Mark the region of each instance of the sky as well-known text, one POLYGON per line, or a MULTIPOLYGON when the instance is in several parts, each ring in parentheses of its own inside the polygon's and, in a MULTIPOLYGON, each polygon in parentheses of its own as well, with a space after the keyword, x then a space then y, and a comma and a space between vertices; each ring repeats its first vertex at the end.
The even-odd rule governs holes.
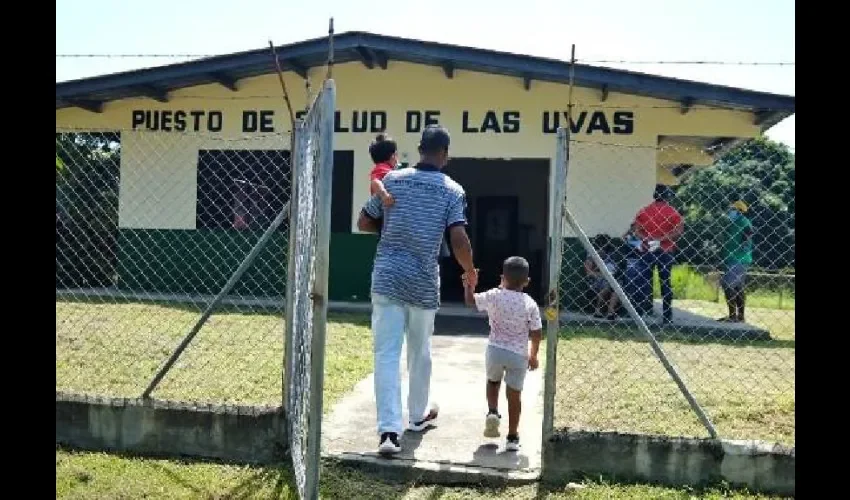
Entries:
MULTIPOLYGON (((427 2, 326 0, 313 2, 278 0, 147 0, 143 2, 117 2, 113 0, 56 0, 56 54, 221 54, 267 47, 269 39, 278 45, 327 35, 328 19, 333 16, 336 32, 361 31, 568 60, 572 43, 576 45, 576 59, 587 63, 795 96, 795 65, 749 65, 617 64, 590 61, 670 61, 795 62, 795 9, 794 0, 554 0, 490 1, 468 0, 431 0, 427 2)), ((188 60, 184 58, 56 58, 56 82, 188 60)), ((795 148, 795 116, 791 116, 768 131, 767 136, 795 148)))

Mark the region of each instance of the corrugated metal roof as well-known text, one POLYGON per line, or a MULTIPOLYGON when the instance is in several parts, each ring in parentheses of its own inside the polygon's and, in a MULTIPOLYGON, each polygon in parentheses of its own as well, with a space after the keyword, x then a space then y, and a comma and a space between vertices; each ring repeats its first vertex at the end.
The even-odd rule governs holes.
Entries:
MULTIPOLYGON (((523 79, 567 83, 570 78, 570 62, 489 50, 359 32, 347 32, 334 37, 334 54, 336 63, 359 61, 371 68, 386 68, 387 61, 394 60, 443 67, 448 77, 456 69, 511 76, 523 79)), ((256 50, 206 58, 183 63, 56 83, 56 109, 78 106, 96 110, 101 103, 120 99, 145 96, 165 101, 170 90, 217 82, 229 86, 238 79, 275 72, 274 60, 268 48, 256 50)), ((795 97, 581 64, 575 64, 574 81, 577 86, 604 89, 608 91, 666 99, 693 105, 698 104, 752 110, 764 130, 795 112, 795 97)), ((307 68, 326 65, 328 50, 327 37, 276 47, 284 70, 304 73, 307 68)))

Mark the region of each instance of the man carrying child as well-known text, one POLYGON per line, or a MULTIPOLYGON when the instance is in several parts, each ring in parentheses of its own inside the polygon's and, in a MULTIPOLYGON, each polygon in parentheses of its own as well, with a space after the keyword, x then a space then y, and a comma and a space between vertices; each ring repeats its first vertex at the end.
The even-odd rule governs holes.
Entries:
MULTIPOLYGON (((383 181, 386 175, 395 169, 398 162, 398 150, 396 141, 386 134, 379 134, 370 145, 369 150, 370 155, 374 163, 374 167, 370 172, 370 196, 377 196, 383 204, 385 208, 391 208, 395 203, 395 199, 387 190, 383 181)), ((440 248, 439 257, 443 258, 451 256, 447 242, 448 236, 446 231, 440 248)))
MULTIPOLYGON (((477 271, 473 263, 471 244, 466 232, 466 197, 462 187, 440 171, 448 163, 450 140, 448 130, 440 126, 430 126, 423 131, 419 145, 420 162, 412 168, 393 170, 384 176, 381 183, 394 202, 387 208, 388 196, 374 195, 366 202, 358 218, 357 226, 361 231, 381 234, 376 250, 371 281, 372 323, 375 372, 374 377, 380 454, 391 455, 401 452, 400 437, 405 428, 402 419, 400 360, 402 347, 406 339, 409 378, 407 431, 420 432, 433 426, 438 414, 438 407, 430 399, 431 361, 431 340, 436 312, 439 307, 439 269, 438 258, 445 234, 449 234, 454 257, 464 270, 466 279, 474 286, 477 282, 477 271)), ((393 154, 375 159, 391 161, 395 150, 393 143, 393 154)))

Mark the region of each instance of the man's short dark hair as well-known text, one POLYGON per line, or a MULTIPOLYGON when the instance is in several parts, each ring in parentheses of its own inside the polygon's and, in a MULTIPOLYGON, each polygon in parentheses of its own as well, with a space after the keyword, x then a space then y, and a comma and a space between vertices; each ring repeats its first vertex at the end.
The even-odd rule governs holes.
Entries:
POLYGON ((369 153, 374 163, 387 163, 397 151, 397 144, 394 139, 384 134, 378 134, 369 147, 369 153))
POLYGON ((610 241, 610 236, 604 233, 600 233, 592 237, 591 242, 594 247, 598 249, 602 248, 610 241))
POLYGON ((529 263, 525 258, 518 256, 513 256, 508 258, 504 261, 502 274, 508 283, 509 286, 517 286, 523 284, 528 279, 529 273, 529 263))
POLYGON ((444 127, 440 125, 430 125, 423 130, 419 146, 419 152, 423 154, 432 154, 444 152, 448 150, 450 143, 450 136, 448 130, 444 127))
POLYGON ((654 191, 653 196, 654 201, 670 201, 673 197, 673 193, 672 189, 668 186, 663 184, 657 184, 654 191))
POLYGON ((613 239, 610 235, 604 233, 600 233, 593 237, 591 242, 597 252, 601 251, 609 254, 614 252, 616 248, 613 239))

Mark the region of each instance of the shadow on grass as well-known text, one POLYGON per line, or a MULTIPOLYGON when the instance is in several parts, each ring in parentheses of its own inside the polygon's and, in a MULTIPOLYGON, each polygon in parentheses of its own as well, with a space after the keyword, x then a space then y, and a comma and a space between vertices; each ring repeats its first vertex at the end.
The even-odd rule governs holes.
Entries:
POLYGON ((295 477, 291 467, 285 464, 280 464, 274 467, 269 466, 258 468, 256 473, 235 486, 226 493, 223 497, 229 499, 250 498, 255 494, 262 490, 263 486, 273 481, 274 484, 270 498, 280 498, 285 489, 291 492, 294 498, 296 495, 295 477))
MULTIPOLYGON (((656 498, 676 493, 675 497, 690 498, 706 496, 713 498, 726 498, 749 493, 746 489, 733 488, 723 482, 674 488, 612 476, 588 476, 561 478, 555 483, 534 483, 523 486, 509 486, 502 484, 432 485, 424 484, 416 478, 409 478, 403 481, 389 478, 379 472, 350 467, 333 460, 323 460, 320 478, 320 498, 382 499, 393 500, 406 498, 414 489, 416 498, 435 500, 446 498, 486 499, 493 498, 520 500, 551 500, 571 498, 576 494, 576 483, 589 490, 593 498, 656 498)), ((191 492, 192 497, 199 498, 241 499, 250 498, 298 498, 292 466, 287 463, 248 466, 224 461, 142 455, 125 453, 108 453, 109 457, 132 460, 111 469, 115 477, 110 478, 102 477, 105 469, 95 466, 85 472, 88 478, 85 484, 76 486, 73 496, 81 498, 102 498, 113 493, 130 499, 150 495, 151 490, 145 488, 146 483, 158 483, 164 488, 156 492, 167 497, 177 495, 175 491, 168 492, 168 485, 191 492), (121 491, 111 492, 102 490, 103 483, 111 483, 121 491), (239 470, 218 470, 209 466, 236 466, 239 470), (143 481, 124 481, 125 477, 144 478, 143 481), (221 480, 236 474, 232 481, 221 480), (157 481, 157 474, 165 481, 157 481), (207 470, 197 470, 201 465, 207 470), (134 491, 139 486, 143 491, 134 491)), ((71 455, 70 461, 91 452, 58 447, 57 450, 71 455)))
MULTIPOLYGON (((716 338, 705 335, 686 334, 674 328, 649 328, 659 342, 674 342, 687 345, 697 345, 714 344, 732 347, 750 347, 771 349, 780 348, 795 349, 795 340, 782 340, 778 339, 762 340, 749 340, 716 338)), ((648 342, 636 325, 613 324, 609 326, 568 327, 562 328, 558 337, 565 340, 576 338, 585 338, 624 342, 639 342, 644 343, 648 342)))
MULTIPOLYGON (((77 296, 56 296, 56 303, 68 304, 117 305, 130 305, 153 306, 175 311, 202 314, 209 302, 200 299, 192 302, 178 302, 158 300, 140 300, 136 298, 77 296)), ((279 306, 222 304, 216 307, 213 314, 237 314, 247 316, 261 315, 268 316, 283 316, 284 308, 282 300, 279 306)), ((364 327, 370 327, 370 319, 367 313, 328 312, 328 319, 333 322, 344 323, 364 327)))
MULTIPOLYGON (((183 312, 196 312, 200 314, 207 306, 212 299, 205 297, 176 301, 157 299, 141 299, 137 297, 107 296, 84 295, 61 295, 56 297, 56 303, 108 305, 139 305, 156 306, 183 312)), ((279 303, 269 304, 250 304, 240 305, 229 303, 220 304, 215 308, 215 312, 228 313, 257 314, 277 315, 283 312, 285 302, 281 298, 279 303)))
MULTIPOLYGON (((178 302, 158 300, 141 300, 137 298, 78 296, 60 296, 55 298, 57 303, 72 304, 113 305, 134 305, 159 307, 170 310, 200 315, 207 307, 208 301, 199 299, 191 302, 178 302)), ((486 335, 488 331, 488 325, 486 319, 448 316, 438 316, 435 321, 435 335, 486 335)), ((260 315, 265 316, 283 316, 284 309, 282 299, 279 306, 265 305, 248 305, 222 304, 216 307, 213 315, 220 314, 236 314, 244 316, 260 315)), ((330 311, 327 319, 331 322, 367 328, 371 326, 370 316, 368 312, 339 312, 330 311)))
MULTIPOLYGON (((145 462, 145 466, 166 478, 168 482, 191 492, 193 496, 200 498, 225 498, 229 499, 256 498, 258 493, 272 491, 270 495, 264 494, 262 498, 298 498, 293 470, 288 463, 261 465, 250 465, 220 460, 183 457, 179 458, 154 454, 140 454, 124 452, 110 451, 104 453, 112 457, 135 461, 126 465, 125 469, 131 469, 141 460, 145 462), (245 471, 244 478, 231 485, 224 485, 220 488, 211 487, 208 481, 201 479, 198 474, 190 469, 201 465, 206 466, 238 467, 245 471)), ((57 446, 56 450, 73 455, 82 455, 96 452, 57 446)), ((97 471, 93 471, 91 475, 96 477, 97 471)))
MULTIPOLYGON (((169 468, 164 466, 158 462, 151 462, 152 469, 157 470, 176 484, 192 492, 200 497, 233 499, 256 498, 257 494, 266 490, 271 486, 272 493, 263 497, 270 498, 281 498, 286 490, 288 498, 297 498, 297 490, 293 470, 289 465, 284 463, 273 465, 251 466, 249 476, 225 491, 209 491, 205 484, 194 484, 169 468)), ((240 465, 214 461, 192 460, 183 459, 176 462, 181 465, 190 467, 194 464, 223 465, 240 465)))
POLYGON ((793 498, 754 492, 744 487, 733 486, 722 480, 715 480, 696 485, 671 486, 666 484, 607 474, 578 474, 573 477, 551 482, 540 482, 537 486, 535 500, 543 500, 569 498, 579 494, 582 490, 595 490, 591 498, 685 498, 689 499, 704 498, 716 499, 741 498, 778 499, 793 498))
MULTIPOLYGON (((133 485, 119 479, 130 476, 147 478, 146 482, 155 482, 157 474, 177 488, 189 491, 193 497, 200 498, 242 499, 251 498, 298 498, 295 476, 291 464, 287 462, 273 464, 253 465, 222 460, 109 451, 103 453, 110 457, 127 460, 120 468, 118 480, 113 482, 121 485, 121 495, 132 497, 145 496, 150 492, 132 491, 133 485), (199 466, 238 467, 237 471, 210 470, 198 471, 199 466), (232 474, 237 474, 234 481, 219 481, 232 474), (142 473, 133 474, 133 468, 138 468, 142 473)), ((320 498, 387 499, 391 500, 404 498, 415 483, 405 483, 382 480, 353 468, 344 466, 334 461, 323 460, 320 476, 320 498)), ((98 478, 98 474, 105 474, 101 468, 96 467, 87 472, 89 484, 110 482, 105 478, 98 478)), ((75 456, 81 456, 100 452, 57 446, 55 450, 75 456)), ((110 492, 99 491, 85 492, 85 486, 78 487, 77 498, 98 498, 110 492)), ((164 496, 170 496, 168 491, 163 491, 164 496)))
MULTIPOLYGON (((685 332, 674 326, 665 328, 651 327, 650 329, 658 340, 692 345, 715 344, 733 347, 779 348, 795 348, 795 340, 768 339, 764 340, 749 340, 725 338, 721 334, 708 334, 696 332, 685 332)), ((193 303, 156 300, 141 300, 137 298, 74 296, 57 296, 56 303, 109 305, 118 304, 155 306, 177 311, 201 314, 207 305, 207 301, 199 299, 193 303)), ((577 326, 565 325, 560 333, 560 339, 581 338, 592 338, 628 342, 647 342, 635 324, 622 324, 577 326)), ((435 323, 435 335, 486 335, 489 327, 486 319, 477 317, 437 316, 435 323)), ((244 316, 260 315, 273 316, 283 316, 283 302, 278 306, 222 304, 216 308, 214 314, 236 314, 244 316)), ((370 328, 370 315, 365 312, 329 312, 328 317, 330 322, 370 328)))

